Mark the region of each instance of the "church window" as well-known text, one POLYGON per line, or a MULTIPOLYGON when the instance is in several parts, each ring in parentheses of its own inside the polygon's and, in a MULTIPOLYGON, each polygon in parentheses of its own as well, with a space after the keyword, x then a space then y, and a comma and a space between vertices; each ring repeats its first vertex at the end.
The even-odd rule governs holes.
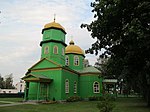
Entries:
POLYGON ((67 55, 65 61, 66 59, 66 64, 68 67, 69 63, 69 57, 67 55))
POLYGON ((95 93, 99 93, 100 92, 99 87, 100 89, 99 84, 99 82, 94 82, 93 85, 93 92, 95 93))
POLYGON ((65 81, 65 93, 69 93, 69 80, 67 78, 65 81))
POLYGON ((77 83, 78 82, 74 81, 74 93, 77 93, 77 83))
POLYGON ((64 57, 64 48, 62 48, 62 54, 64 57))
POLYGON ((58 47, 56 46, 54 46, 53 51, 54 54, 58 54, 58 47))
POLYGON ((44 54, 48 54, 49 52, 49 46, 45 46, 44 50, 44 54))
POLYGON ((74 65, 78 66, 79 64, 79 57, 78 56, 74 56, 74 65))

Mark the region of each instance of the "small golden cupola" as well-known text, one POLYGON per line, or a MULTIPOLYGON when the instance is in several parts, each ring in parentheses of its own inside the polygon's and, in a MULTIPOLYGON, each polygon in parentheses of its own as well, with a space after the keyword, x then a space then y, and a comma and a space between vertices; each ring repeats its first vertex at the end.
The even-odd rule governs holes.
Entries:
POLYGON ((72 40, 68 43, 71 45, 68 45, 65 49, 65 54, 71 54, 71 53, 75 54, 79 54, 84 56, 84 52, 79 46, 75 45, 73 40, 72 40))

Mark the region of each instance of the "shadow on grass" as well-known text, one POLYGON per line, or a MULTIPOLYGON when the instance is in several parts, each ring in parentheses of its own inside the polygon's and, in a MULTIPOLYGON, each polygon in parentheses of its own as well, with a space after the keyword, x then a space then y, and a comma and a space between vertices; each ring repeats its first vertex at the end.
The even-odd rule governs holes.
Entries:
POLYGON ((141 98, 118 98, 115 103, 116 105, 116 107, 113 112, 150 112, 150 109, 147 105, 145 101, 141 98))

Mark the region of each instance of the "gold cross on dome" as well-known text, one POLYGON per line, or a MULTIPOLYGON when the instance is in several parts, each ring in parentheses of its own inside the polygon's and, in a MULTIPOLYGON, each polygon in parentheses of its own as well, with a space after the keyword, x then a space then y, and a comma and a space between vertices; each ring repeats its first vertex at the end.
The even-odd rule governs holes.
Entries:
POLYGON ((70 36, 71 40, 73 40, 73 35, 70 36))
POLYGON ((54 23, 56 19, 56 14, 54 14, 54 23))

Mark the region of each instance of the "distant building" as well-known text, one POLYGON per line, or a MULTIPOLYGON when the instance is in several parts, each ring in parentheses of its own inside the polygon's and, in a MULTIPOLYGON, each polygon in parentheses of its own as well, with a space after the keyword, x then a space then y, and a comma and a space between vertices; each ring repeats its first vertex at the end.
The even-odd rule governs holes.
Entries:
POLYGON ((25 81, 21 81, 19 82, 15 85, 15 89, 1 89, 0 87, 0 93, 18 93, 22 92, 20 93, 24 92, 25 86, 25 81))
POLYGON ((0 93, 18 93, 18 90, 16 89, 0 89, 0 93))
POLYGON ((16 88, 18 92, 24 92, 25 88, 25 81, 22 80, 16 84, 15 87, 16 88))

